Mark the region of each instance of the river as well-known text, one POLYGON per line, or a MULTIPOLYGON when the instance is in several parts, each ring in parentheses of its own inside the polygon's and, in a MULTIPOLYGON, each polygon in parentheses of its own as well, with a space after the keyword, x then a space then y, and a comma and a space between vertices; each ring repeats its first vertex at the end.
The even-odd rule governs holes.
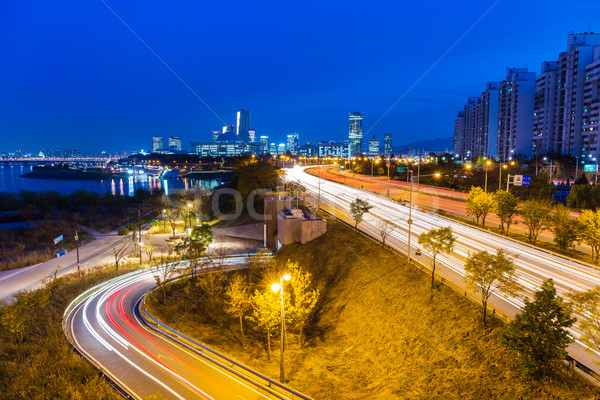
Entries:
POLYGON ((89 180, 55 179, 26 178, 21 176, 31 171, 34 167, 26 166, 0 166, 0 191, 16 193, 22 190, 38 192, 55 191, 62 193, 70 193, 82 189, 103 194, 108 192, 114 195, 118 194, 132 196, 138 188, 149 190, 164 188, 165 194, 169 194, 179 190, 186 190, 202 188, 212 189, 221 183, 217 180, 204 180, 181 178, 162 180, 156 177, 149 177, 145 175, 137 176, 131 176, 126 179, 113 179, 101 181, 89 180))

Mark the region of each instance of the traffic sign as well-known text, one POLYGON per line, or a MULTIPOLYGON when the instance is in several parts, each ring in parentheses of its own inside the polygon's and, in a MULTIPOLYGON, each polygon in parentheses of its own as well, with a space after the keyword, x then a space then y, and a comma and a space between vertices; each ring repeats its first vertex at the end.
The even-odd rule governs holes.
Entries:
POLYGON ((530 186, 531 178, 531 176, 527 175, 523 175, 522 178, 522 186, 530 186))
POLYGON ((61 235, 57 237, 54 240, 54 244, 57 244, 63 240, 63 235, 61 235))
POLYGON ((596 172, 597 168, 598 167, 594 164, 585 164, 584 167, 584 172, 596 172))
POLYGON ((405 168, 403 167, 397 167, 397 172, 405 172, 405 168))
POLYGON ((59 251, 56 254, 56 256, 57 258, 62 256, 66 254, 68 250, 64 249, 59 251))
POLYGON ((522 186, 523 184, 523 175, 514 175, 513 184, 515 186, 522 186))

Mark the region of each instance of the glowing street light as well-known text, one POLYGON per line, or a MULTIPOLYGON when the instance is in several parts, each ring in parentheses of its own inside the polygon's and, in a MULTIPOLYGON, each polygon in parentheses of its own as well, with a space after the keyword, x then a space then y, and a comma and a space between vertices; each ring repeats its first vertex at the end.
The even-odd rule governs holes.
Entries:
POLYGON ((281 335, 280 358, 280 381, 284 384, 284 349, 285 327, 285 320, 284 297, 284 280, 290 281, 291 277, 288 273, 280 276, 280 283, 273 283, 271 286, 271 290, 276 293, 279 292, 281 301, 281 335))
POLYGON ((485 164, 485 173, 486 171, 485 178, 485 188, 484 190, 487 194, 487 189, 488 171, 488 166, 492 164, 493 163, 489 160, 487 160, 485 164))

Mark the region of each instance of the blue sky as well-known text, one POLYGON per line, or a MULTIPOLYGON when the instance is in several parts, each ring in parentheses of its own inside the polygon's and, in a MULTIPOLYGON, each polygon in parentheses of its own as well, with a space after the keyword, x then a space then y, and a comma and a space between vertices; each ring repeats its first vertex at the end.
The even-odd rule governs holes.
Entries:
POLYGON ((100 0, 21 1, 0 3, 0 133, 2 140, 0 151, 78 148, 84 151, 149 149, 152 135, 179 135, 186 149, 191 141, 210 141, 210 131, 223 125, 220 118, 233 125, 237 108, 251 110, 251 127, 279 142, 289 132, 299 131, 301 140, 346 139, 349 111, 364 111, 363 130, 379 137, 392 132, 395 145, 420 140, 452 136, 454 116, 468 96, 479 95, 487 81, 503 79, 506 66, 526 66, 538 72, 541 61, 555 59, 565 48, 568 31, 600 30, 592 17, 600 14, 600 1, 572 1, 567 8, 564 2, 501 0, 444 59, 375 126, 375 122, 495 3, 491 1, 432 2, 380 1, 228 2, 104 1, 217 113, 218 118, 148 50, 100 0))

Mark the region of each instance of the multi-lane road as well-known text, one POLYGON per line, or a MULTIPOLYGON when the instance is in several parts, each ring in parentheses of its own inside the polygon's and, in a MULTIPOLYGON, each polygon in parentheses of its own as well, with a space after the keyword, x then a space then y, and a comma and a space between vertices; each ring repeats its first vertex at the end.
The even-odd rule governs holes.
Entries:
MULTIPOLYGON (((155 286, 154 269, 142 269, 111 280, 89 290, 77 298, 65 312, 64 329, 75 348, 123 389, 137 399, 159 394, 166 399, 288 399, 296 396, 274 393, 263 382, 245 379, 206 356, 206 352, 164 337, 142 321, 137 307, 144 295, 155 286)), ((227 265, 233 266, 244 262, 245 256, 228 258, 227 265)))
MULTIPOLYGON (((525 289, 523 295, 530 297, 545 279, 553 278, 558 291, 562 296, 572 291, 583 291, 600 285, 600 272, 575 262, 482 230, 449 220, 438 215, 413 209, 412 216, 411 254, 414 259, 425 265, 430 265, 430 256, 422 248, 420 256, 415 254, 415 249, 419 247, 418 236, 434 227, 451 226, 457 239, 453 253, 437 255, 437 265, 440 276, 448 280, 463 290, 467 290, 464 278, 464 264, 469 254, 483 250, 494 253, 499 249, 503 249, 513 257, 518 270, 519 280, 525 289)), ((388 220, 394 224, 395 229, 386 241, 390 246, 404 253, 407 253, 409 208, 381 196, 374 195, 342 184, 325 180, 305 172, 305 167, 287 168, 287 179, 301 181, 313 197, 316 206, 317 201, 321 208, 338 218, 354 225, 349 212, 350 204, 358 197, 368 200, 373 207, 359 226, 363 232, 379 240, 379 230, 376 226, 377 221, 383 219, 388 220)), ((490 305, 503 315, 513 319, 523 305, 523 298, 506 298, 496 296, 490 300, 490 305)), ((589 356, 580 342, 576 341, 568 348, 571 356, 589 368, 600 372, 594 361, 600 360, 597 354, 589 356)), ((581 335, 576 327, 572 332, 577 339, 581 335)))

